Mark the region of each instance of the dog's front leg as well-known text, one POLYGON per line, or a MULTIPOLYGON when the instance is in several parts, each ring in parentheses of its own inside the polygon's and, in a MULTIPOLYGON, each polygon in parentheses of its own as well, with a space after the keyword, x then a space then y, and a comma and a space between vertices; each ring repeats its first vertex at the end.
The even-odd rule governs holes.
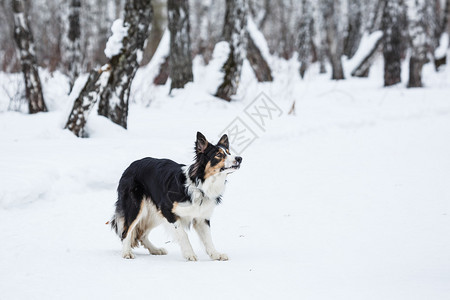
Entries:
POLYGON ((179 222, 176 222, 171 224, 172 230, 175 238, 180 246, 183 256, 189 261, 197 261, 197 257, 194 252, 189 240, 187 234, 182 226, 179 222))
POLYGON ((194 219, 194 221, 193 225, 200 238, 204 245, 207 253, 213 260, 219 260, 224 261, 228 260, 228 256, 225 254, 220 253, 216 250, 212 240, 210 225, 210 221, 205 219, 194 219))

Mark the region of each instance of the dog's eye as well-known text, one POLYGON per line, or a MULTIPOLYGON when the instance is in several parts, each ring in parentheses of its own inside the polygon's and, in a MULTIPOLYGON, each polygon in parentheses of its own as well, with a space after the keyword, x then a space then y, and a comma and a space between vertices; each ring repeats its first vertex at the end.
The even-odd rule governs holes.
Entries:
POLYGON ((223 154, 219 152, 219 153, 216 154, 216 157, 218 158, 222 158, 225 156, 223 154))

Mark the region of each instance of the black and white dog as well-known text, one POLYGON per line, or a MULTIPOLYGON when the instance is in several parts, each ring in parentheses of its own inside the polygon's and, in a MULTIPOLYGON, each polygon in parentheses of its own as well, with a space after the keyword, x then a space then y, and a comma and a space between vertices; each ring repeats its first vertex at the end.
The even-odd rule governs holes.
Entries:
POLYGON ((197 139, 195 143, 195 161, 191 166, 186 166, 167 159, 144 158, 134 162, 124 171, 119 183, 115 213, 111 221, 111 225, 123 242, 122 257, 129 259, 135 257, 131 249, 140 243, 154 255, 164 255, 168 253, 165 249, 156 247, 147 239, 151 230, 161 224, 165 224, 173 234, 180 246, 183 255, 187 260, 196 261, 197 257, 194 252, 184 229, 192 224, 203 243, 209 256, 214 260, 228 260, 227 255, 218 252, 213 245, 210 228, 210 219, 214 209, 220 202, 224 190, 227 175, 238 169, 242 161, 242 157, 231 155, 229 148, 229 143, 227 135, 223 135, 218 143, 214 145, 208 142, 202 133, 197 132, 197 139))

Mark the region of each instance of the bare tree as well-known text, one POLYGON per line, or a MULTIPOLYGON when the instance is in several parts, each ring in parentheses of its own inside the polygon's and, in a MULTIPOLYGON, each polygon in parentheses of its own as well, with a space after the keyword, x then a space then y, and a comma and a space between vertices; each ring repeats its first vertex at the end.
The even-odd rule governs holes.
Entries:
POLYGON ((302 0, 302 13, 298 27, 299 27, 298 34, 298 59, 300 62, 300 67, 299 72, 302 79, 311 61, 312 49, 311 45, 312 45, 313 18, 313 12, 312 5, 309 0, 302 0))
POLYGON ((384 0, 382 21, 383 39, 384 72, 384 86, 390 86, 401 82, 401 55, 402 51, 401 12, 401 0, 384 0))
POLYGON ((169 75, 171 79, 171 90, 175 88, 183 88, 187 82, 193 82, 192 64, 190 38, 189 7, 188 1, 184 0, 168 0, 168 25, 170 32, 170 50, 169 69, 170 67, 169 75))
POLYGON ((362 37, 362 27, 363 23, 362 20, 362 16, 363 2, 360 0, 348 0, 347 4, 348 6, 348 23, 347 34, 344 45, 344 53, 348 58, 352 58, 354 54, 355 54, 357 50, 362 37))
POLYGON ((259 83, 260 82, 266 82, 273 81, 272 73, 266 58, 262 53, 263 49, 260 48, 267 48, 268 51, 267 43, 263 35, 259 30, 256 25, 253 21, 252 18, 248 18, 247 21, 247 31, 246 35, 247 43, 246 57, 250 64, 259 83), (256 39, 259 42, 255 42, 256 39))
POLYGON ((421 75, 423 65, 428 61, 427 54, 430 48, 431 35, 433 31, 432 4, 430 0, 410 0, 408 3, 408 15, 409 19, 408 26, 411 45, 411 54, 409 64, 409 76, 408 87, 422 87, 423 85, 421 75))
POLYGON ((382 34, 377 34, 380 32, 375 32, 371 34, 377 36, 377 37, 371 48, 368 48, 363 58, 353 71, 352 70, 351 76, 358 77, 368 77, 370 68, 377 54, 381 48, 382 42, 382 34))
POLYGON ((115 123, 127 129, 127 123, 129 96, 131 84, 138 67, 143 54, 142 53, 145 42, 148 36, 148 32, 152 17, 152 11, 151 0, 127 0, 125 8, 125 16, 123 26, 126 30, 126 34, 122 40, 122 47, 119 53, 115 54, 110 58, 111 74, 104 90, 100 95, 99 106, 98 113, 108 118, 115 123))
POLYGON ((344 73, 341 59, 343 54, 343 38, 342 13, 341 0, 321 0, 321 8, 323 15, 325 29, 326 35, 326 39, 328 47, 328 57, 332 66, 332 79, 337 80, 344 79, 344 73))
POLYGON ((29 113, 46 112, 47 108, 45 104, 40 80, 35 55, 33 38, 28 25, 28 21, 24 9, 24 5, 22 0, 12 0, 12 7, 14 15, 14 38, 18 48, 18 54, 20 58, 25 84, 26 97, 28 101, 29 113))
POLYGON ((67 35, 68 43, 66 53, 67 67, 70 87, 69 94, 72 89, 75 81, 81 71, 82 56, 81 49, 81 42, 80 38, 81 34, 80 18, 81 2, 80 0, 71 0, 69 8, 69 26, 67 35))
MULTIPOLYGON (((436 34, 436 38, 439 42, 440 53, 434 53, 434 63, 437 71, 441 65, 445 65, 447 62, 447 58, 445 46, 445 42, 449 43, 448 42, 448 37, 449 31, 448 24, 448 20, 450 13, 450 0, 446 0, 444 5, 444 9, 442 13, 442 18, 438 14, 439 19, 437 21, 435 33, 436 34), (444 40, 447 39, 447 41, 444 40)), ((439 0, 436 0, 436 5, 440 5, 439 0)), ((438 12, 438 9, 435 10, 438 12)))
POLYGON ((149 26, 152 18, 152 8, 150 0, 127 0, 125 8, 125 18, 123 22, 116 20, 115 25, 115 30, 111 42, 119 37, 119 45, 107 47, 108 56, 110 56, 109 63, 104 66, 98 71, 92 71, 82 91, 76 100, 74 106, 65 127, 78 136, 85 136, 83 128, 90 110, 95 102, 99 100, 99 114, 105 116, 115 123, 127 129, 127 122, 129 95, 132 80, 139 66, 139 62, 142 56, 142 51, 146 39, 147 39, 149 26))
POLYGON ((325 31, 325 27, 324 22, 325 24, 324 16, 321 10, 322 3, 317 1, 310 1, 313 8, 313 20, 312 29, 313 33, 312 39, 313 43, 312 44, 314 52, 313 51, 314 56, 312 61, 319 61, 319 73, 322 74, 326 73, 326 69, 325 65, 327 52, 327 44, 325 31))
POLYGON ((224 29, 223 33, 225 41, 227 41, 229 45, 229 53, 228 58, 222 68, 224 74, 224 78, 222 84, 218 88, 215 96, 228 101, 231 101, 231 96, 236 94, 240 80, 243 61, 246 55, 246 38, 247 12, 247 5, 246 0, 226 0, 226 9, 224 29))

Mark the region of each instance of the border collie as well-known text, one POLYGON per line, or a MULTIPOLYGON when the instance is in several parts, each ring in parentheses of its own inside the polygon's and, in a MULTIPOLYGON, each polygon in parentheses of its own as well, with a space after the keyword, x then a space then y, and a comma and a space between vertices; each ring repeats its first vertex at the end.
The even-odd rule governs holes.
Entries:
POLYGON ((118 199, 115 205, 115 213, 111 221, 111 226, 119 236, 123 243, 122 254, 123 258, 130 259, 135 257, 131 249, 141 244, 153 255, 164 255, 168 253, 165 249, 156 247, 149 241, 148 236, 151 230, 161 224, 165 224, 179 244, 183 255, 188 261, 196 261, 197 257, 192 248, 185 230, 192 224, 204 245, 207 253, 213 260, 228 260, 228 256, 217 251, 213 245, 210 227, 210 219, 214 209, 221 201, 221 197, 224 191, 227 175, 240 168, 242 157, 231 155, 229 148, 228 136, 224 134, 216 145, 209 143, 203 134, 197 131, 197 139, 195 143, 195 162, 189 166, 182 165, 168 159, 157 159, 148 157, 134 162, 125 170, 119 182, 118 189, 118 199))

